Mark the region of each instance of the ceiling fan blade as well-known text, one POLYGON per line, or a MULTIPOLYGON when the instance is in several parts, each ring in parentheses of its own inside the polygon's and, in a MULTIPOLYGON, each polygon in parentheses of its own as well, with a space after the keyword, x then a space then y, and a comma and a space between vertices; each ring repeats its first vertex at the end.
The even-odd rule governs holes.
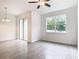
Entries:
POLYGON ((51 5, 47 3, 45 3, 45 6, 50 7, 51 7, 51 5))
POLYGON ((49 0, 44 0, 47 1, 51 1, 49 0))
POLYGON ((37 8, 38 10, 40 7, 40 5, 38 5, 37 8))
POLYGON ((27 3, 39 3, 36 1, 30 1, 27 3))

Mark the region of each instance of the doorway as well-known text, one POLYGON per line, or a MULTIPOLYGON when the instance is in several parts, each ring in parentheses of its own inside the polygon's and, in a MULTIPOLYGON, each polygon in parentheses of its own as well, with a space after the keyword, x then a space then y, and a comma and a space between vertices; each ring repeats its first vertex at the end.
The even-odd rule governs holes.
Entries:
POLYGON ((28 38, 28 21, 23 19, 21 20, 20 21, 20 40, 27 40, 28 38))

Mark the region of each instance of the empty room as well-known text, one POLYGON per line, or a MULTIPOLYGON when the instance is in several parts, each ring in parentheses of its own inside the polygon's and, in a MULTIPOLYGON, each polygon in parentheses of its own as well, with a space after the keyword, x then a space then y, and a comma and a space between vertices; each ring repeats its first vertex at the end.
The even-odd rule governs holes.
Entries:
POLYGON ((78 0, 0 0, 0 59, 78 59, 78 14, 77 16, 78 10, 78 0))

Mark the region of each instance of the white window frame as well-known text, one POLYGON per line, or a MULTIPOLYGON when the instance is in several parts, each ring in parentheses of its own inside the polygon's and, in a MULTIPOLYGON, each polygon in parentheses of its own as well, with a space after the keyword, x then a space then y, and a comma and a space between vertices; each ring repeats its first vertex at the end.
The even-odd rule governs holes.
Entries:
MULTIPOLYGON (((53 17, 48 17, 46 18, 46 31, 47 33, 67 33, 66 29, 65 29, 65 31, 62 31, 62 32, 59 31, 56 31, 56 26, 55 26, 55 30, 47 30, 47 20, 48 20, 48 18, 52 18, 55 17, 54 15, 53 17)), ((56 24, 56 21, 55 21, 55 24, 56 24)), ((68 23, 66 22, 66 24, 68 23)), ((66 20, 66 21, 68 21, 66 20)), ((65 15, 65 14, 64 14, 65 15)), ((66 27, 65 28, 66 28, 66 27)))

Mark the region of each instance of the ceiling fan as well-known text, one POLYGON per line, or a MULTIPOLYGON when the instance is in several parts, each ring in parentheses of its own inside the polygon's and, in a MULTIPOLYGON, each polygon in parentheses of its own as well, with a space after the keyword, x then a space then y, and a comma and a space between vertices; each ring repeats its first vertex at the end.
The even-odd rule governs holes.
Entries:
POLYGON ((38 3, 37 10, 38 8, 39 10, 40 6, 45 5, 43 6, 51 7, 50 3, 49 5, 48 2, 49 1, 51 0, 31 0, 27 3, 38 3))

